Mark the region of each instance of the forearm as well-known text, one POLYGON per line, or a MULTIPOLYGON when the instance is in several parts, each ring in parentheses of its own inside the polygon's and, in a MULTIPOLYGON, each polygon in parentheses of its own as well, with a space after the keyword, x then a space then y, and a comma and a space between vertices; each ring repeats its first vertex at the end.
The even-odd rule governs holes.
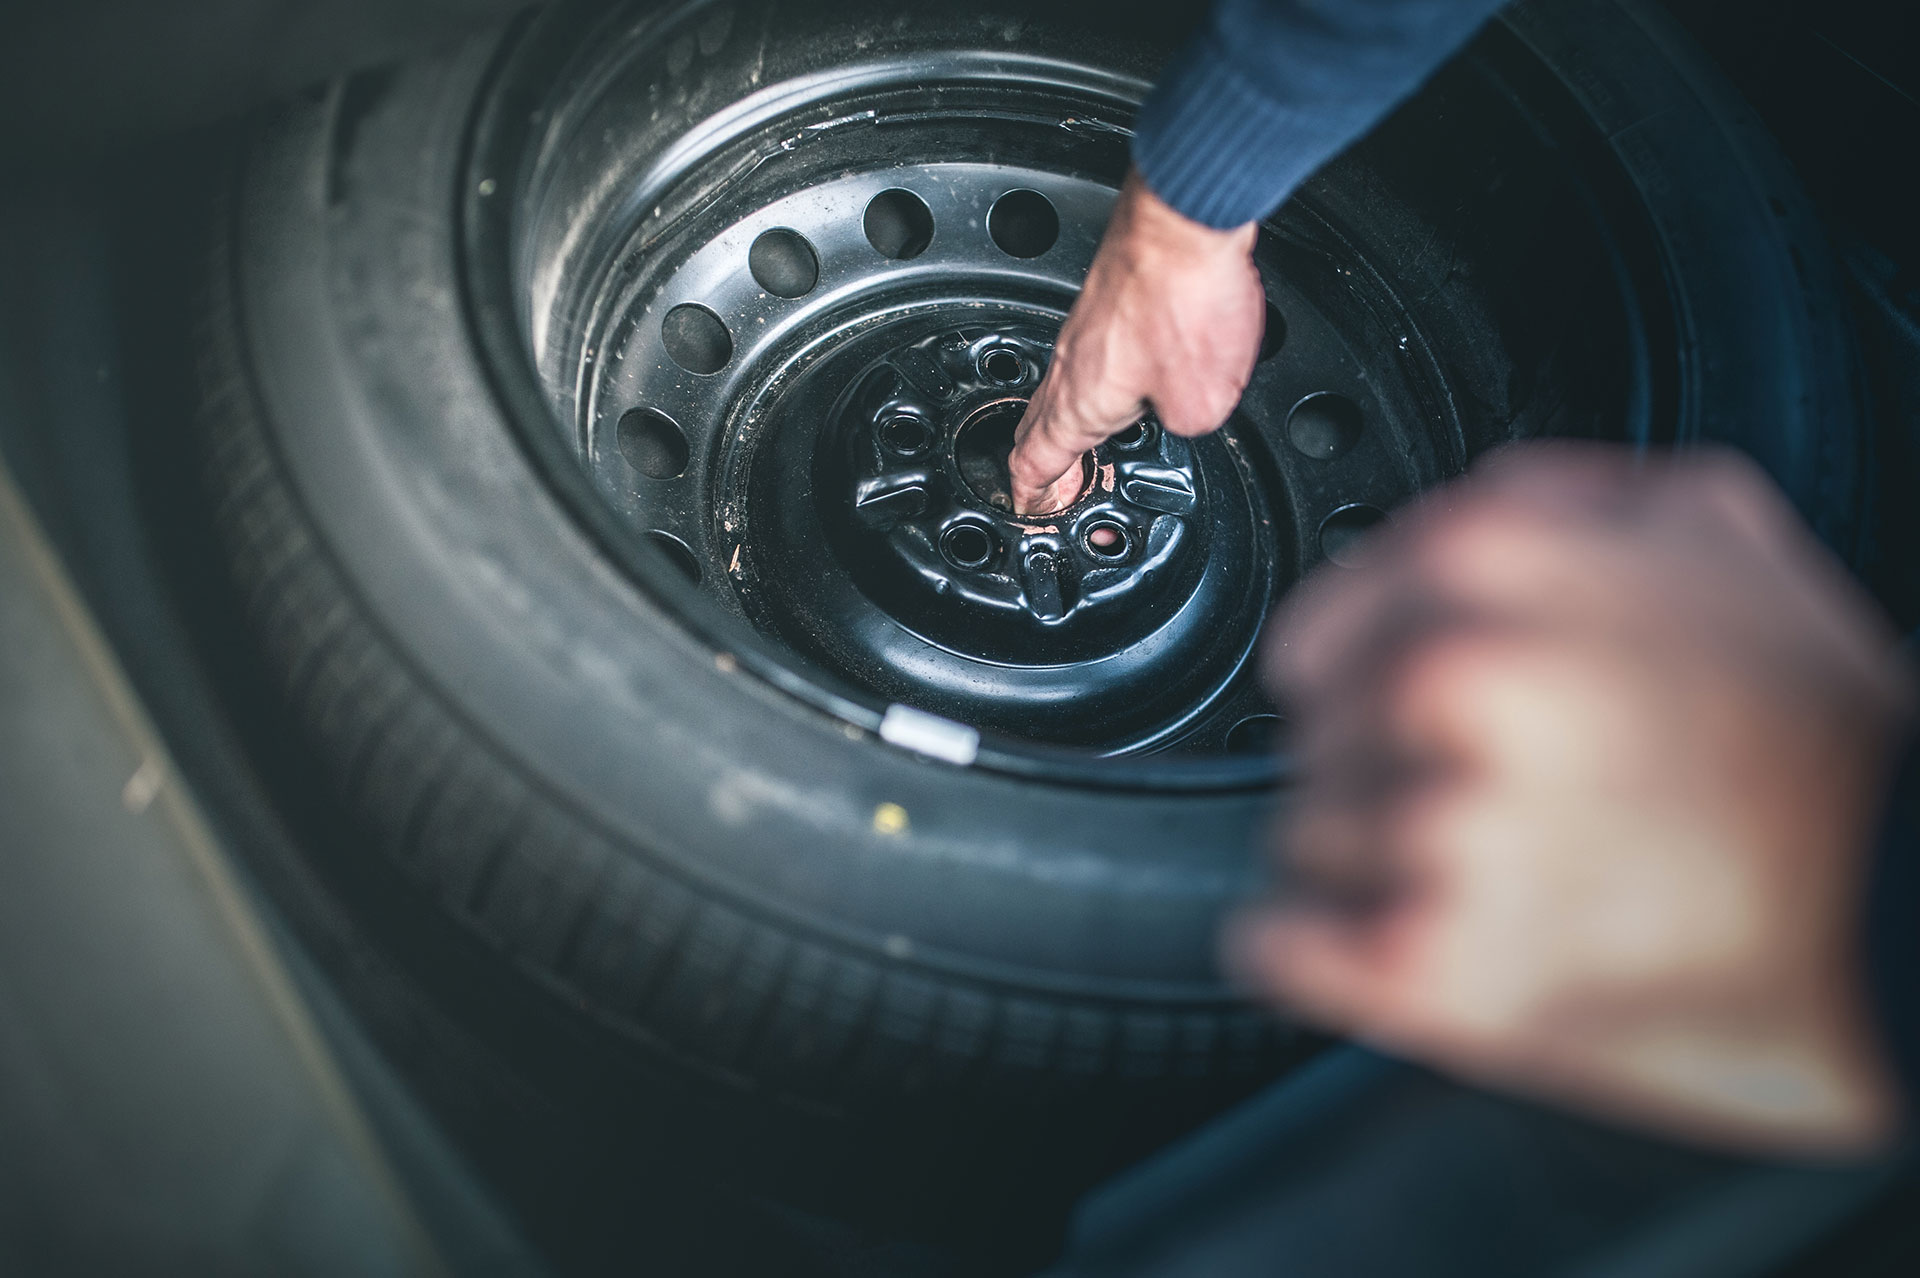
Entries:
POLYGON ((1318 168, 1355 141, 1413 92, 1501 6, 1498 0, 1218 0, 1203 28, 1173 60, 1140 112, 1134 146, 1135 162, 1148 186, 1179 213, 1216 229, 1241 225, 1269 214, 1318 168))

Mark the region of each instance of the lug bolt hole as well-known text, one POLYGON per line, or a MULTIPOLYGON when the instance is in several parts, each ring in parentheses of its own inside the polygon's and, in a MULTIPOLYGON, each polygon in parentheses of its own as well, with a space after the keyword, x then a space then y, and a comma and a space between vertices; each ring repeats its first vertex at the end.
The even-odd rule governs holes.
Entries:
POLYGON ((1385 513, 1377 508, 1366 504, 1350 504, 1334 511, 1322 521, 1319 531, 1319 542, 1324 558, 1341 567, 1350 568, 1359 565, 1361 546, 1367 534, 1386 521, 1385 513))
POLYGON ((900 413, 889 416, 880 424, 879 435, 882 443, 889 451, 904 457, 915 457, 924 453, 933 443, 933 430, 925 420, 912 414, 900 413))
POLYGON ((941 549, 944 556, 957 567, 965 569, 977 569, 987 564, 994 555, 994 540, 991 533, 977 524, 963 523, 948 529, 941 539, 941 549))
POLYGON ((1108 562, 1116 562, 1127 557, 1130 550, 1125 529, 1119 523, 1109 520, 1099 520, 1090 525, 1084 536, 1084 542, 1089 553, 1096 558, 1108 562))
POLYGON ((1146 446, 1152 440, 1152 428, 1144 420, 1127 427, 1112 437, 1112 443, 1114 447, 1123 451, 1136 451, 1146 446))
POLYGON ((1003 385, 1012 385, 1021 381, 1025 374, 1025 364, 1018 353, 1008 348, 1001 347, 989 351, 981 357, 980 368, 986 377, 1003 385))

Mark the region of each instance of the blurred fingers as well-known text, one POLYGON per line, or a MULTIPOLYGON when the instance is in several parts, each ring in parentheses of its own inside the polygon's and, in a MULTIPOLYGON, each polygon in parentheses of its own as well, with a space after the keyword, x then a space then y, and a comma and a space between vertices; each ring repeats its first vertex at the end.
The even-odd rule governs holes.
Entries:
POLYGON ((1376 1021, 1392 975, 1369 931, 1369 925, 1344 913, 1311 908, 1287 907, 1249 911, 1230 921, 1222 940, 1222 963, 1237 980, 1314 1023, 1333 1030, 1352 1030, 1376 1021))
POLYGON ((1650 470, 1657 471, 1665 462, 1619 445, 1566 440, 1520 442, 1497 448, 1479 458, 1470 473, 1469 483, 1481 497, 1545 512, 1561 519, 1614 519, 1628 516, 1641 499, 1650 470))
MULTIPOLYGON (((1264 667, 1278 694, 1290 704, 1340 697, 1355 683, 1365 683, 1409 645, 1430 634, 1489 621, 1541 624, 1614 608, 1604 565, 1608 535, 1597 533, 1591 518, 1542 494, 1515 501, 1469 483, 1435 493, 1376 532, 1352 567, 1322 566, 1287 597, 1269 630, 1264 667)), ((1613 479, 1588 476, 1597 489, 1612 491, 1613 479)))
POLYGON ((1591 700, 1588 688, 1599 675, 1581 653, 1566 653, 1553 631, 1513 622, 1488 622, 1429 635, 1403 652, 1392 669, 1381 674, 1378 693, 1385 730, 1409 758, 1419 760, 1429 774, 1477 774, 1527 763, 1530 754, 1559 744, 1542 738, 1557 724, 1569 729, 1569 712, 1591 700))
POLYGON ((1335 912, 1359 915, 1385 908, 1404 886, 1405 872, 1401 856, 1385 841, 1382 823, 1363 807, 1341 803, 1317 802, 1304 804, 1277 823, 1275 831, 1276 854, 1281 873, 1280 892, 1290 902, 1309 904, 1335 912))

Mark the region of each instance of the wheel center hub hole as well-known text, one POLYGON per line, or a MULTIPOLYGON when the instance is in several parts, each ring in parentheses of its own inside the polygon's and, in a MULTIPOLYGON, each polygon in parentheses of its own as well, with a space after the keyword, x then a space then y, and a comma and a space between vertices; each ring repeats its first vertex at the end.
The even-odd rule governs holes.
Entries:
MULTIPOLYGON (((1029 404, 1025 399, 1006 399, 983 406, 963 423, 955 439, 955 457, 962 479, 978 500, 1000 511, 1012 511, 1012 489, 1008 463, 1017 428, 1029 404)), ((1092 478, 1084 457, 1080 462, 1083 496, 1092 478)))

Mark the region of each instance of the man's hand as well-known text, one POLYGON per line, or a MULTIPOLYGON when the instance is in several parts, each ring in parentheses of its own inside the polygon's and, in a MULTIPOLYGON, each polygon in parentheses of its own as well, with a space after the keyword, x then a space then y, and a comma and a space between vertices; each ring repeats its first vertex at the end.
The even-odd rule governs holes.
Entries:
POLYGON ((1702 1139, 1783 1152, 1867 1150, 1891 1135, 1899 1106, 1871 1026, 1857 954, 1863 871, 1897 743, 1915 697, 1889 628, 1754 468, 1729 455, 1646 462, 1600 448, 1527 446, 1509 453, 1383 528, 1354 570, 1324 570, 1296 593, 1270 639, 1268 670, 1295 719, 1302 778, 1278 833, 1287 881, 1279 900, 1230 932, 1229 960, 1303 1016, 1465 1076, 1702 1139))
POLYGON ((1189 220, 1163 203, 1134 175, 1123 187, 1080 296, 1061 331, 1052 363, 1018 429, 1009 464, 1015 508, 1024 513, 1049 513, 1066 507, 1079 493, 1081 455, 1137 420, 1150 405, 1165 428, 1180 436, 1202 435, 1223 423, 1242 394, 1254 364, 1265 320, 1265 296, 1251 257, 1256 231, 1252 225, 1221 232, 1189 220))

